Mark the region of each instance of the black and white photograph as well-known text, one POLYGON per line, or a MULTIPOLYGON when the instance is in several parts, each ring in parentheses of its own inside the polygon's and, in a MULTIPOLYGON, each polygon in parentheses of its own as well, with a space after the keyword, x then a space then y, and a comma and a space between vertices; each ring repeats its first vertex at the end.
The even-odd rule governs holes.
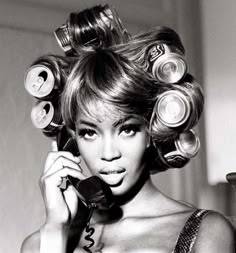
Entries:
POLYGON ((236 2, 232 0, 97 0, 0 0, 0 113, 1 117, 0 166, 0 223, 0 252, 7 253, 161 253, 236 253, 236 48, 236 2))

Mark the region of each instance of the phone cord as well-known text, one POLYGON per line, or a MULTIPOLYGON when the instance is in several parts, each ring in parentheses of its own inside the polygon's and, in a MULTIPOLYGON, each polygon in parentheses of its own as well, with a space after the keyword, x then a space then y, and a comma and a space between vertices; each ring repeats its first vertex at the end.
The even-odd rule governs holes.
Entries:
POLYGON ((83 246, 83 249, 87 252, 92 253, 92 251, 90 249, 94 244, 95 243, 93 239, 90 237, 94 234, 95 230, 93 227, 90 227, 90 220, 92 216, 94 209, 95 211, 96 205, 97 204, 91 203, 89 206, 89 214, 86 225, 85 230, 87 234, 84 238, 86 238, 84 239, 88 241, 91 243, 85 246, 83 246))

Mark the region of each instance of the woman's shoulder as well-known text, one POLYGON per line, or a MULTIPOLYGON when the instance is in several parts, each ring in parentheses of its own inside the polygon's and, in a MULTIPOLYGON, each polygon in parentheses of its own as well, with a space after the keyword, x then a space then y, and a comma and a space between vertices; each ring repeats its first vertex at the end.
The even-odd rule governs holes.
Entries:
POLYGON ((195 245, 195 252, 226 252, 235 253, 235 234, 234 229, 232 224, 225 216, 218 212, 214 211, 208 211, 204 217, 199 228, 199 230, 195 245))
POLYGON ((21 253, 38 253, 40 250, 40 231, 36 231, 25 238, 22 244, 21 249, 21 253))

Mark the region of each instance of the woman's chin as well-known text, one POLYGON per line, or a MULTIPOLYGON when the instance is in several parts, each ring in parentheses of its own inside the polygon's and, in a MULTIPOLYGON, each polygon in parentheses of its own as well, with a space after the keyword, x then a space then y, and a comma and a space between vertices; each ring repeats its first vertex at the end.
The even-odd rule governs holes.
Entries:
POLYGON ((120 196, 125 195, 128 190, 124 185, 123 181, 120 181, 118 184, 112 185, 109 186, 111 190, 113 195, 117 197, 120 196))

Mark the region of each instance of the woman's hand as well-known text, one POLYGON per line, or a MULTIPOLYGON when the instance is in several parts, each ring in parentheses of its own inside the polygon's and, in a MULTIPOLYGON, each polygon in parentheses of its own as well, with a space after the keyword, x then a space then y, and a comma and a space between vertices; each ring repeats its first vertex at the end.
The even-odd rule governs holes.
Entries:
POLYGON ((64 190, 60 187, 63 181, 68 175, 81 180, 85 179, 85 178, 79 165, 80 160, 78 157, 74 157, 70 152, 58 151, 56 142, 52 142, 52 152, 49 153, 46 159, 44 170, 39 182, 45 205, 46 211, 46 224, 54 225, 59 227, 60 226, 70 225, 70 223, 76 215, 78 204, 78 197, 75 190, 72 186, 67 184, 67 186, 64 190))

